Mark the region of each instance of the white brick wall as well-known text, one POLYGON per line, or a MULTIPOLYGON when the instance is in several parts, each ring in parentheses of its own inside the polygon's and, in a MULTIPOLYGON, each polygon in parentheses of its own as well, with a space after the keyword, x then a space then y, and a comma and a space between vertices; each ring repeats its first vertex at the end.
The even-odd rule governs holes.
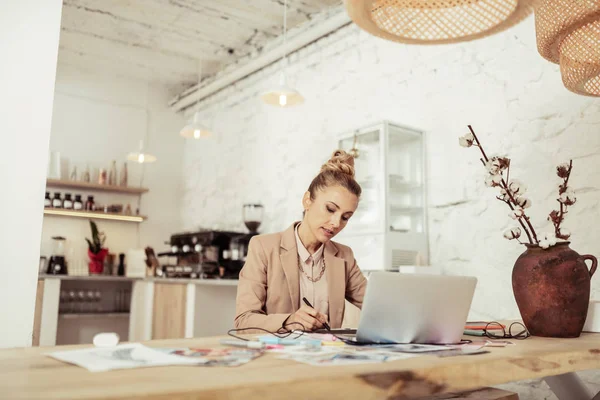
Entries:
MULTIPOLYGON (((554 166, 573 157, 574 167, 571 182, 578 191, 578 203, 572 207, 564 225, 573 232, 572 247, 579 252, 600 255, 600 230, 596 228, 600 195, 600 171, 596 170, 600 159, 600 101, 569 93, 562 85, 558 66, 545 61, 536 51, 533 17, 507 32, 474 42, 441 46, 408 46, 381 40, 349 26, 291 56, 290 77, 307 101, 300 107, 281 110, 262 105, 256 98, 259 93, 278 80, 273 66, 225 90, 203 105, 205 118, 214 120, 216 137, 213 141, 190 143, 185 152, 185 183, 182 216, 186 227, 242 229, 241 210, 243 202, 262 202, 266 208, 266 219, 261 231, 270 232, 283 229, 301 215, 300 199, 311 179, 336 145, 335 134, 384 119, 415 127, 427 133, 430 247, 432 263, 442 267, 447 273, 475 275, 479 280, 470 318, 491 319, 514 318, 519 316, 512 294, 511 273, 515 259, 525 248, 501 238, 503 229, 511 225, 507 207, 494 198, 495 192, 483 186, 483 171, 477 150, 458 147, 457 137, 465 133, 467 124, 472 124, 489 153, 505 154, 513 159, 511 175, 525 182, 534 203, 529 214, 539 232, 553 206, 558 182, 554 166)), ((600 298, 600 277, 592 281, 593 296, 600 298)))

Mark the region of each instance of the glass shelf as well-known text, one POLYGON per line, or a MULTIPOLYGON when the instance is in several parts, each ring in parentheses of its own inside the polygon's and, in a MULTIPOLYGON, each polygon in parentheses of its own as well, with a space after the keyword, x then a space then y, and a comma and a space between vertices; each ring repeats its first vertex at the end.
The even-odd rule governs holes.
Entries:
POLYGON ((391 212, 394 214, 408 214, 412 215, 421 213, 424 211, 422 207, 416 207, 396 206, 391 206, 391 212))
POLYGON ((398 175, 389 175, 390 189, 395 190, 411 190, 422 189, 422 184, 418 182, 410 181, 406 181, 402 176, 398 175))

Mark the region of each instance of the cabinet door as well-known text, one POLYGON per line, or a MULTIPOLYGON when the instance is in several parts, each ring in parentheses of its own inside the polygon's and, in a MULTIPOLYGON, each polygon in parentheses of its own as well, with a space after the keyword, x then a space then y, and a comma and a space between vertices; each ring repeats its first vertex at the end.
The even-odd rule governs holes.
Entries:
POLYGON ((173 339, 185 337, 185 322, 187 295, 187 284, 180 284, 155 283, 154 292, 153 310, 152 331, 152 339, 173 339))
POLYGON ((387 189, 389 206, 389 218, 388 225, 389 232, 396 232, 416 234, 425 234, 425 213, 423 155, 423 138, 421 133, 389 124, 387 165, 388 177, 388 185, 387 189))
POLYGON ((381 128, 377 126, 358 132, 353 136, 340 140, 339 148, 355 155, 355 178, 362 188, 361 200, 357 209, 352 218, 352 222, 347 229, 352 233, 383 232, 385 216, 384 199, 384 187, 383 154, 381 136, 381 128))

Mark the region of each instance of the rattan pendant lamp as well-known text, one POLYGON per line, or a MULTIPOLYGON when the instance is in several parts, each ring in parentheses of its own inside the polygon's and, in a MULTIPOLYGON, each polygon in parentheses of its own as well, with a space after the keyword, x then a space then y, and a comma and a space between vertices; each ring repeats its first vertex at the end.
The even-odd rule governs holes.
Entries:
POLYGON ((364 30, 376 36, 393 41, 410 44, 432 44, 453 43, 478 39, 504 30, 518 23, 533 11, 533 4, 535 0, 345 0, 346 10, 351 19, 364 30))
POLYGON ((279 85, 261 94, 260 99, 266 104, 283 108, 301 104, 304 100, 303 96, 295 89, 287 85, 286 70, 288 65, 287 54, 287 0, 284 0, 283 41, 283 47, 284 51, 281 70, 279 76, 279 85))
POLYGON ((578 94, 596 97, 600 97, 600 0, 541 0, 535 12, 535 21, 538 51, 543 57, 552 62, 559 64, 564 86, 569 90, 578 94))

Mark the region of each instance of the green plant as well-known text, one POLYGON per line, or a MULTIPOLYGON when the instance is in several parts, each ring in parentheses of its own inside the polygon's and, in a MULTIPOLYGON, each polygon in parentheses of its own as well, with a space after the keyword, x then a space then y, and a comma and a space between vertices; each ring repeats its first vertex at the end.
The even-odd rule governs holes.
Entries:
POLYGON ((104 233, 98 231, 98 227, 94 221, 90 220, 90 224, 92 235, 92 240, 86 238, 88 245, 89 251, 94 254, 98 254, 102 250, 106 237, 104 233))

